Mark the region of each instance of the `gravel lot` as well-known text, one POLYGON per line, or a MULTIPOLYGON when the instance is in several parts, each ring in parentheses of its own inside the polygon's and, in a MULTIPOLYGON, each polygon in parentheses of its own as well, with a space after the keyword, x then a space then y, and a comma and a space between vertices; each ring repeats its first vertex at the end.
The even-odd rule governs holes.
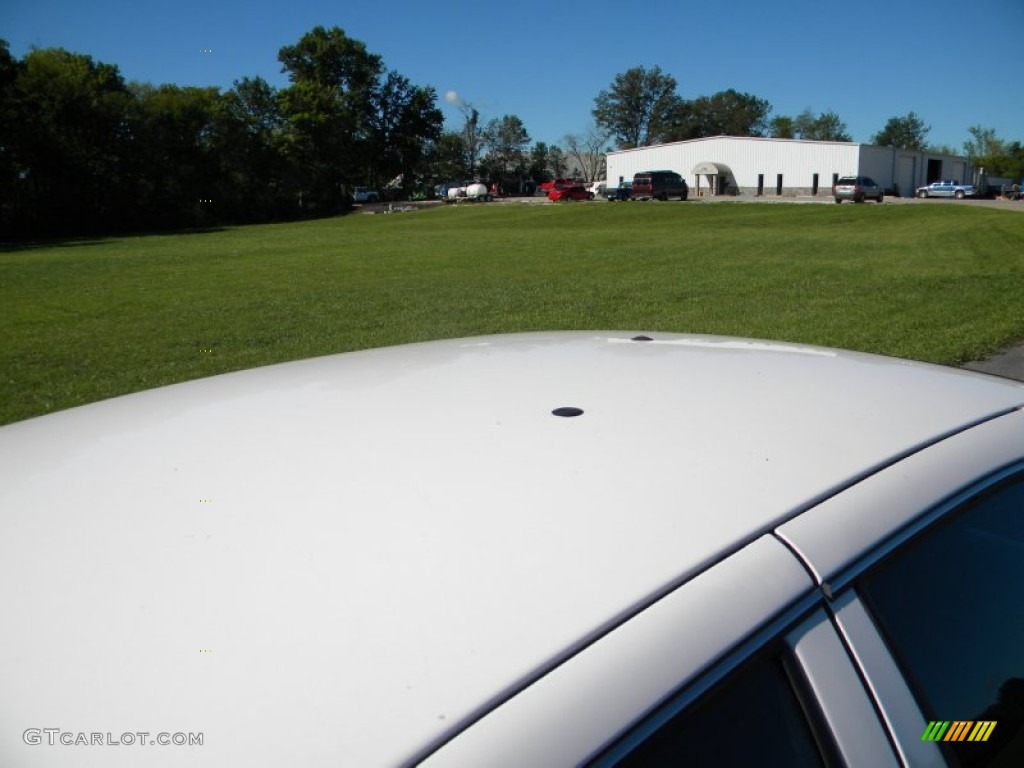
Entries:
POLYGON ((961 205, 1019 211, 1024 211, 1024 201, 1014 201, 1003 199, 969 199, 957 200, 934 198, 921 199, 917 198, 899 198, 885 197, 885 203, 928 205, 961 205))
MULTIPOLYGON (((1024 212, 1024 201, 977 199, 979 200, 968 199, 960 200, 933 198, 920 199, 913 197, 896 197, 886 196, 883 204, 910 205, 962 205, 1024 212)), ((836 205, 831 195, 805 196, 782 196, 766 195, 761 197, 745 196, 723 196, 692 199, 691 202, 708 203, 739 203, 776 204, 782 203, 815 204, 823 204, 836 205)), ((868 206, 878 204, 870 201, 862 204, 868 206)), ((856 205, 856 203, 846 202, 842 205, 856 205)))
MULTIPOLYGON (((760 197, 751 195, 733 196, 724 196, 693 198, 686 202, 707 204, 736 203, 776 204, 782 203, 797 204, 835 204, 831 195, 805 196, 781 196, 767 195, 760 197)), ((884 204, 908 205, 962 205, 1024 212, 1024 200, 1019 201, 982 199, 976 200, 969 199, 959 200, 931 198, 926 199, 887 197, 884 204)), ((365 213, 385 213, 393 210, 404 211, 442 205, 440 200, 366 204, 355 204, 355 211, 365 213)), ((488 204, 555 204, 542 195, 531 197, 510 197, 497 199, 488 204)), ((606 204, 606 200, 597 198, 591 203, 598 204, 606 204)), ((480 203, 462 201, 461 205, 475 205, 480 203)), ((578 204, 585 201, 574 201, 570 204, 578 204)), ((867 202, 863 205, 877 205, 872 202, 867 202)), ((853 205, 856 203, 844 203, 844 205, 853 205)))

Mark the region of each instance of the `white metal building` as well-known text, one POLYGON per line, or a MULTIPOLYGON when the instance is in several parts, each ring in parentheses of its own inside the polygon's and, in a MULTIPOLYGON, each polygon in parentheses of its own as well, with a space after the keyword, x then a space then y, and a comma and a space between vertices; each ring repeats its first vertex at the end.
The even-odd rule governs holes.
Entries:
POLYGON ((916 187, 941 179, 969 180, 971 170, 970 161, 965 157, 852 143, 765 138, 719 136, 610 152, 607 156, 607 176, 609 185, 632 179, 635 173, 653 170, 672 170, 683 176, 691 187, 691 196, 726 194, 731 195, 793 196, 804 195, 829 196, 835 179, 841 176, 870 176, 890 194, 912 196, 916 187))

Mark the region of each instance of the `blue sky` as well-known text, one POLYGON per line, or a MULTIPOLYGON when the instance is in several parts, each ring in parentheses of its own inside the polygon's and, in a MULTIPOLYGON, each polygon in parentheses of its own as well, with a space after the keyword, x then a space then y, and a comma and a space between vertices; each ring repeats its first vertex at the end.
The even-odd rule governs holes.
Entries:
POLYGON ((868 142, 890 117, 914 111, 931 127, 928 141, 960 149, 972 124, 994 128, 1003 139, 1024 140, 1024 110, 1018 66, 1024 43, 1024 0, 891 0, 887 3, 835 3, 828 0, 669 0, 657 3, 460 0, 392 0, 355 2, 315 0, 172 0, 3 0, 0 33, 18 58, 34 47, 62 47, 117 66, 126 80, 229 88, 234 80, 258 74, 277 87, 288 85, 277 61, 277 51, 317 25, 338 26, 416 84, 435 87, 450 127, 459 123, 458 111, 443 98, 449 90, 478 108, 484 120, 510 113, 521 117, 532 139, 558 144, 565 134, 586 131, 594 98, 619 73, 633 66, 659 66, 677 79, 684 99, 732 88, 769 100, 775 114, 795 115, 804 110, 838 112, 855 141, 868 142))

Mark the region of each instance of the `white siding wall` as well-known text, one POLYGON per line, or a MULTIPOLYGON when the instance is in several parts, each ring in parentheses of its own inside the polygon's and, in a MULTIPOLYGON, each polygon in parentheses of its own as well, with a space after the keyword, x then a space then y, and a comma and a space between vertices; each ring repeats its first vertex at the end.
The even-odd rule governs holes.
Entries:
MULTIPOLYGON (((685 178, 692 189, 696 189, 697 181, 692 171, 699 162, 711 162, 728 166, 733 175, 732 183, 739 187, 742 194, 755 194, 758 186, 758 176, 763 175, 764 195, 775 195, 778 174, 782 174, 784 191, 789 194, 799 191, 809 193, 812 188, 814 173, 818 174, 818 195, 830 194, 833 174, 844 175, 857 173, 859 144, 728 137, 714 137, 608 153, 608 178, 611 183, 618 183, 620 177, 630 181, 634 174, 646 170, 670 170, 678 172, 685 178)), ((702 189, 708 185, 703 177, 699 182, 702 189)))
MULTIPOLYGON (((782 174, 783 195, 811 194, 814 174, 818 174, 818 197, 829 197, 834 175, 866 175, 890 191, 898 183, 901 196, 912 196, 915 187, 925 183, 928 157, 925 153, 850 143, 738 137, 713 137, 608 153, 607 157, 608 185, 617 185, 620 179, 631 180, 637 172, 653 170, 670 170, 682 174, 695 194, 698 186, 693 170, 698 163, 709 162, 727 166, 732 173, 730 193, 757 194, 759 175, 763 175, 763 195, 776 196, 777 175, 782 174)), ((965 158, 943 156, 944 177, 966 179, 970 168, 965 158)), ((707 178, 701 177, 699 187, 703 193, 708 188, 707 178)))
POLYGON ((860 166, 855 175, 860 175, 869 177, 882 187, 889 190, 893 189, 895 170, 894 166, 895 156, 893 149, 866 145, 860 145, 860 166))

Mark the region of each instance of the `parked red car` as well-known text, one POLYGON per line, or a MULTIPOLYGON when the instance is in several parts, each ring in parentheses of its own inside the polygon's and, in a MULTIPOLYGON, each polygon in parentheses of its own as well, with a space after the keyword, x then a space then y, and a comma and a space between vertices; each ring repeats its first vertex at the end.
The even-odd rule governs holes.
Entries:
POLYGON ((548 192, 548 198, 553 201, 592 200, 594 196, 593 193, 582 186, 557 186, 548 192))
POLYGON ((585 184, 582 181, 568 178, 555 178, 555 179, 541 183, 540 185, 540 189, 547 193, 554 189, 559 187, 581 185, 585 184))

